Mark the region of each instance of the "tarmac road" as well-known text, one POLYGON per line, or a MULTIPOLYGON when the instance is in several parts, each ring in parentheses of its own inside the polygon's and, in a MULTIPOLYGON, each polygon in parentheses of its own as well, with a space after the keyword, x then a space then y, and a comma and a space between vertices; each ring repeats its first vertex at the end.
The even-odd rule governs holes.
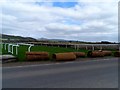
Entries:
POLYGON ((22 66, 7 67, 3 67, 3 88, 118 88, 118 60, 117 58, 114 58, 110 59, 104 59, 84 61, 77 61, 61 63, 53 64, 46 64, 22 66))

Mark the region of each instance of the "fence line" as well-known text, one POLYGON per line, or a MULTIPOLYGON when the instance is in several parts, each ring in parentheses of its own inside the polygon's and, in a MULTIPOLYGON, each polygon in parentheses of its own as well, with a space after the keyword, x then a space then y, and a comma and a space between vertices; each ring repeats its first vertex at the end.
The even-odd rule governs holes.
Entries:
MULTIPOLYGON (((99 50, 97 49, 101 50, 110 48, 111 49, 115 49, 116 51, 116 49, 120 51, 120 46, 117 44, 56 44, 46 43, 44 43, 39 45, 41 45, 45 46, 43 45, 48 46, 55 46, 68 48, 69 47, 76 49, 76 50, 83 49, 83 48, 87 50, 99 50)), ((14 46, 16 50, 15 49, 15 54, 18 55, 18 47, 21 45, 25 45, 30 46, 28 48, 28 52, 30 52, 32 47, 36 45, 33 44, 21 43, 14 44, 12 43, 4 43, 3 47, 1 48, 3 48, 9 52, 9 53, 14 54, 14 46), (8 46, 8 50, 7 48, 8 46)))

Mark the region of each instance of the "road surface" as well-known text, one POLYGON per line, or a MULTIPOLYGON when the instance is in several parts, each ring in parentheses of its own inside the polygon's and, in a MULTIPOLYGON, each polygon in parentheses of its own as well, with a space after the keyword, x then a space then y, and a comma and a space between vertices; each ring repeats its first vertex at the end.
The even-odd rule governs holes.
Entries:
POLYGON ((61 63, 53 64, 31 65, 25 66, 4 67, 3 68, 3 88, 118 88, 118 60, 117 58, 113 58, 111 59, 101 59, 97 60, 81 61, 77 61, 61 63))

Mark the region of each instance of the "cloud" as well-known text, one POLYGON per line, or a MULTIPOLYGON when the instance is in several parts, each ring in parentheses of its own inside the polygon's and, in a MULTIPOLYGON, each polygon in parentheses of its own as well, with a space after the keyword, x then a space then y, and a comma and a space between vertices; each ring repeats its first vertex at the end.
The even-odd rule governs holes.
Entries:
POLYGON ((97 41, 106 40, 113 41, 117 41, 118 33, 117 25, 118 19, 117 2, 114 2, 114 0, 110 0, 110 2, 97 2, 92 1, 90 2, 85 1, 81 0, 77 0, 80 1, 74 4, 74 5, 65 6, 65 3, 64 4, 65 7, 61 6, 54 5, 54 2, 43 2, 43 0, 39 1, 40 0, 29 0, 31 1, 25 0, 24 1, 18 0, 12 0, 14 1, 7 0, 3 0, 2 4, 0 4, 0 8, 2 8, 2 13, 0 13, 1 16, 2 14, 2 31, 4 34, 8 34, 26 36, 30 36, 35 38, 39 38, 43 37, 48 38, 53 38, 74 40, 85 41, 97 41))

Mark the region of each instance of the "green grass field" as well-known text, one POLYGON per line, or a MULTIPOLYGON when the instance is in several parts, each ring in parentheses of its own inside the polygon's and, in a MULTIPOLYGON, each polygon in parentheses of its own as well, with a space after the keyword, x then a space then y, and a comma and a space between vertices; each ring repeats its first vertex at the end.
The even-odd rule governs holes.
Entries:
MULTIPOLYGON (((85 52, 87 55, 88 50, 82 49, 76 50, 72 48, 65 48, 61 47, 49 46, 33 46, 31 49, 31 51, 44 52, 42 51, 47 52, 49 52, 50 56, 50 60, 52 61, 52 54, 57 53, 72 52, 85 52)), ((16 55, 16 50, 14 46, 14 51, 13 55, 17 57, 20 62, 25 61, 26 61, 26 55, 24 54, 28 51, 28 47, 30 47, 25 45, 20 45, 18 48, 18 55, 16 55)), ((2 55, 6 54, 10 54, 12 53, 8 53, 8 44, 6 50, 5 49, 5 48, 2 48, 2 43, 1 45, 0 43, 0 54, 4 54, 2 55)), ((112 51, 114 54, 115 50, 114 50, 109 50, 112 51)), ((12 48, 11 46, 10 48, 12 48)), ((3 46, 4 47, 4 44, 3 46)))
MULTIPOLYGON (((84 49, 76 50, 72 48, 65 48, 59 47, 45 46, 33 46, 31 49, 31 51, 35 51, 42 52, 42 51, 49 52, 50 56, 50 60, 52 60, 52 54, 57 53, 70 52, 75 52, 79 51, 82 52, 86 52, 87 54, 88 50, 82 50, 84 49)), ((25 55, 25 54, 28 50, 28 46, 24 45, 20 45, 18 48, 18 55, 15 54, 16 53, 15 50, 16 50, 14 46, 14 54, 13 55, 16 56, 17 56, 18 60, 21 61, 25 61, 26 56, 25 55)), ((0 48, 2 49, 2 54, 12 54, 7 52, 8 48, 8 44, 7 46, 7 50, 6 51, 3 47, 3 50, 1 46, 0 48)), ((4 48, 4 45, 3 46, 4 48)))

